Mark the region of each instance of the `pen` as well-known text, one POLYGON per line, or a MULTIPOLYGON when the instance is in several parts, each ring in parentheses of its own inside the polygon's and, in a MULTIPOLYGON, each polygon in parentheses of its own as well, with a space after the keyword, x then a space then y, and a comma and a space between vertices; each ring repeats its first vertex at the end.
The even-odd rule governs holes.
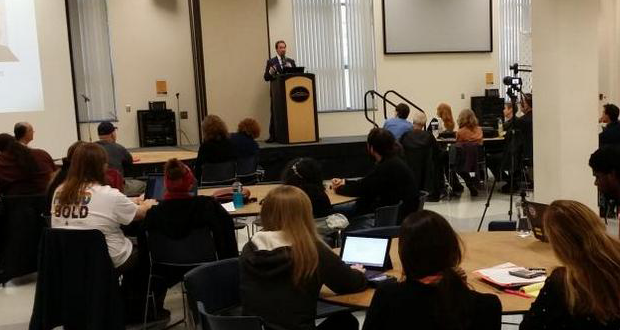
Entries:
POLYGON ((531 296, 527 295, 527 294, 517 290, 508 289, 504 289, 504 292, 510 294, 511 294, 522 297, 527 298, 532 298, 531 296))

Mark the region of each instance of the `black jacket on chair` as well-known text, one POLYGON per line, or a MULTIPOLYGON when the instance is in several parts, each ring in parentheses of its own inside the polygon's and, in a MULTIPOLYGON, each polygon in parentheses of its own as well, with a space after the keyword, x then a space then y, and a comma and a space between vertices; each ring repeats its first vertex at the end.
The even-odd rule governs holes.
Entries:
POLYGON ((41 215, 45 210, 46 195, 26 195, 22 196, 0 196, 0 283, 5 283, 13 278, 36 272, 37 268, 38 245, 40 240, 41 233, 44 228, 49 226, 41 215))
POLYGON ((112 264, 103 234, 96 230, 45 229, 39 246, 39 270, 33 311, 29 326, 29 330, 48 330, 61 325, 66 329, 110 330, 117 329, 124 329, 123 304, 119 288, 118 274, 112 264))
POLYGON ((412 170, 416 180, 419 184, 420 188, 428 192, 432 195, 438 195, 444 187, 443 172, 441 169, 440 154, 440 150, 436 140, 432 134, 427 131, 421 130, 413 130, 406 133, 401 137, 400 142, 403 148, 405 161, 412 170))
POLYGON ((158 232, 170 238, 175 239, 186 237, 194 229, 207 227, 212 234, 205 238, 205 244, 214 246, 218 259, 224 259, 238 256, 238 252, 233 223, 232 218, 224 208, 216 201, 212 197, 200 196, 191 198, 185 199, 175 199, 162 201, 157 205, 152 207, 147 213, 143 223, 147 231, 152 232, 158 232))

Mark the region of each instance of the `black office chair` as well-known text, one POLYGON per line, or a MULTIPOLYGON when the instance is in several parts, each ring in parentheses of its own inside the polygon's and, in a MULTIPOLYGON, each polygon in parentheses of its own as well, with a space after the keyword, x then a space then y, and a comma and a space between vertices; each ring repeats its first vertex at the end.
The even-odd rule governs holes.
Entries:
POLYGON ((398 237, 400 226, 388 226, 386 227, 377 227, 352 231, 345 233, 345 235, 349 234, 358 235, 367 235, 374 236, 372 235, 381 236, 398 237))
POLYGON ((119 285, 119 275, 113 266, 104 236, 99 230, 47 229, 43 230, 39 250, 38 274, 34 304, 29 329, 52 329, 63 325, 65 329, 119 330, 125 329, 123 302, 119 285))
POLYGON ((237 159, 236 166, 236 177, 241 183, 245 185, 249 185, 256 184, 261 178, 261 173, 258 169, 258 156, 251 156, 237 159))
POLYGON ((488 231, 516 231, 516 227, 517 223, 516 221, 490 221, 488 225, 488 231))
POLYGON ((402 201, 397 204, 388 206, 380 207, 375 210, 375 216, 374 227, 380 227, 395 226, 397 223, 400 210, 400 206, 402 205, 402 201))
POLYGON ((49 222, 48 224, 41 214, 45 211, 46 195, 16 195, 12 196, 0 196, 0 283, 3 284, 14 278, 26 275, 37 271, 38 250, 37 250, 43 229, 49 227, 49 222))
POLYGON ((184 283, 187 294, 188 304, 194 316, 195 322, 204 325, 209 323, 206 319, 206 314, 234 315, 240 315, 240 295, 239 288, 240 284, 239 265, 238 257, 211 262, 193 269, 184 275, 184 283), (201 308, 205 313, 199 312, 201 308))
POLYGON ((205 312, 199 309, 199 311, 207 321, 209 325, 209 330, 263 330, 264 323, 260 317, 254 316, 229 316, 213 315, 205 312))
MULTIPOLYGON (((207 227, 194 229, 189 235, 182 239, 172 239, 160 233, 151 231, 146 233, 149 251, 150 263, 149 277, 148 279, 146 304, 144 314, 144 327, 146 328, 149 298, 151 298, 153 305, 153 311, 156 311, 155 301, 155 297, 151 289, 152 282, 154 278, 163 278, 163 276, 157 273, 157 268, 160 267, 174 268, 187 271, 193 268, 216 260, 217 256, 212 241, 207 238, 212 237, 207 227)), ((171 328, 181 323, 186 323, 185 297, 186 291, 182 285, 183 312, 184 310, 183 318, 167 327, 171 328)))
POLYGON ((228 162, 212 163, 205 163, 202 165, 202 169, 201 186, 210 186, 229 185, 233 183, 236 179, 236 161, 226 161, 228 162))

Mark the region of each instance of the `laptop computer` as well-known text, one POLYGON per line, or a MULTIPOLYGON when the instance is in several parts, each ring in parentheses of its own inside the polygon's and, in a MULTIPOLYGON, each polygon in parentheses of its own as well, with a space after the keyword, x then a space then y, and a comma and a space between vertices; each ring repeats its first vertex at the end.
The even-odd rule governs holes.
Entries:
MULTIPOLYGON (((164 181, 164 173, 153 173, 151 174, 147 174, 147 182, 145 190, 145 199, 154 199, 159 201, 163 200, 163 197, 166 191, 164 181)), ((190 192, 190 196, 197 196, 198 187, 196 183, 190 192)))
POLYGON ((538 239, 544 242, 549 242, 545 235, 543 227, 543 215, 549 205, 540 203, 530 202, 526 202, 524 209, 524 213, 530 222, 534 236, 538 239))
POLYGON ((305 71, 305 67, 284 67, 283 69, 283 73, 287 74, 288 73, 304 73, 305 71))
POLYGON ((350 265, 358 264, 363 265, 366 270, 365 275, 368 280, 382 276, 385 271, 392 268, 391 262, 389 254, 391 241, 390 237, 373 236, 369 235, 353 234, 349 234, 344 237, 343 245, 340 251, 340 256, 344 263, 350 265))

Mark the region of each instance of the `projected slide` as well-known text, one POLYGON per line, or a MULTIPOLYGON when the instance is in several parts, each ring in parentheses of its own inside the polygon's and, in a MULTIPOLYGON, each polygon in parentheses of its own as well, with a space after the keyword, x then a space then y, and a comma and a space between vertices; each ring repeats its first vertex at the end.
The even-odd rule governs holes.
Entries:
POLYGON ((35 7, 34 0, 0 0, 0 113, 9 112, 40 111, 44 110, 43 95, 36 22, 35 7))

